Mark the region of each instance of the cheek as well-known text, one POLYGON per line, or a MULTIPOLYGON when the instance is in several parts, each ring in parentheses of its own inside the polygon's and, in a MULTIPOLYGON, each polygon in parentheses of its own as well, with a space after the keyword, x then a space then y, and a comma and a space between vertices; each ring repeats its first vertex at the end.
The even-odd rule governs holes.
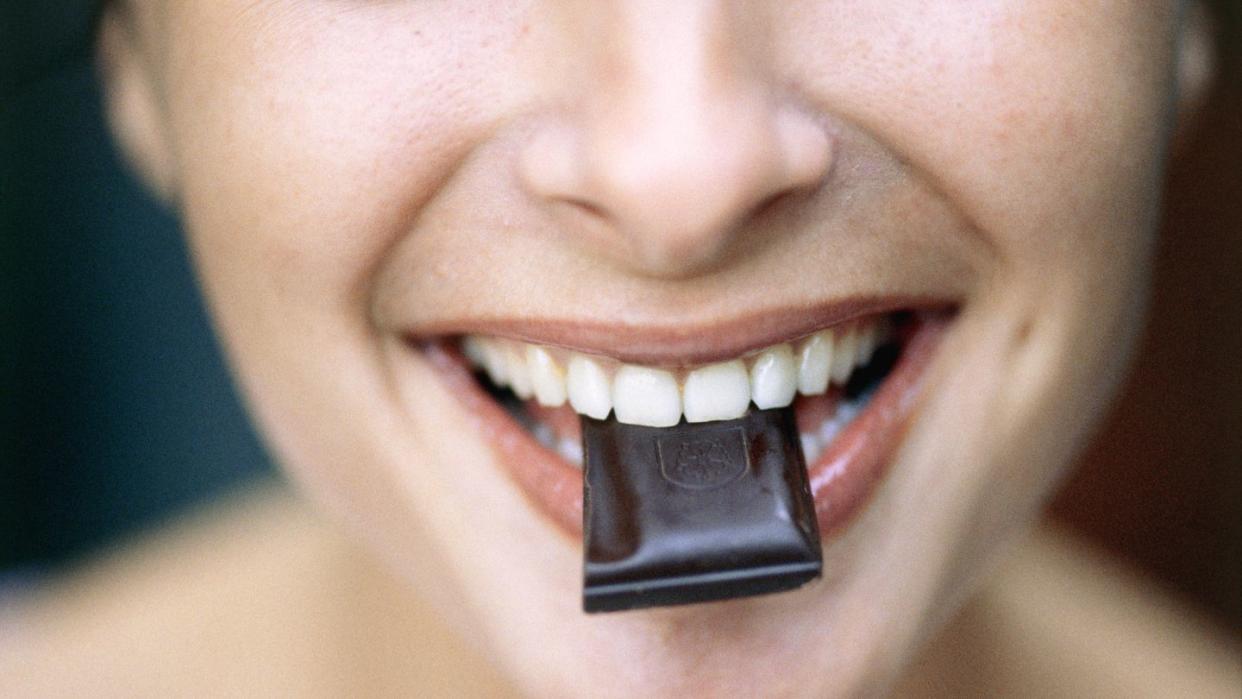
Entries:
POLYGON ((870 128, 914 167, 923 171, 1013 262, 1076 267, 1084 258, 1096 264, 1119 246, 1137 248, 1135 236, 1148 233, 1155 209, 1159 167, 1169 123, 1168 101, 1175 15, 1173 3, 1120 1, 1081 3, 1059 1, 930 3, 901 0, 882 4, 848 0, 842 3, 806 3, 802 19, 788 26, 785 61, 795 67, 824 103, 870 128))
POLYGON ((183 208, 209 290, 244 305, 266 303, 273 322, 287 322, 289 310, 364 313, 370 275, 388 248, 409 231, 422 200, 431 194, 514 97, 492 86, 505 84, 500 64, 511 50, 499 38, 516 34, 496 15, 483 23, 466 3, 312 3, 185 3, 174 26, 195 28, 172 42, 170 116, 180 164, 183 208))
POLYGON ((1170 114, 1175 18, 1173 3, 1120 1, 1085 3, 1056 1, 930 3, 902 0, 882 4, 848 0, 840 3, 806 3, 804 20, 782 29, 793 39, 784 58, 822 103, 869 128, 960 209, 991 247, 997 263, 974 300, 983 315, 1012 327, 1013 341, 998 339, 995 350, 1007 359, 989 415, 1003 416, 1007 434, 1081 434, 1091 419, 1066 427, 1052 418, 1067 414, 1095 415, 1119 374, 1136 331, 1145 292, 1170 114))
MULTIPOLYGON (((491 87, 502 75, 496 65, 507 51, 493 34, 474 29, 467 3, 322 2, 206 0, 171 4, 170 27, 187 28, 170 38, 167 109, 179 166, 181 209, 208 303, 256 415, 283 461, 305 477, 319 479, 318 490, 367 513, 399 510, 372 481, 352 477, 359 464, 401 464, 422 453, 393 400, 384 347, 378 341, 369 312, 375 270, 393 245, 412 230, 422 198, 431 194, 503 110, 511 97, 491 87)), ((504 35, 508 29, 488 24, 488 30, 504 35)))

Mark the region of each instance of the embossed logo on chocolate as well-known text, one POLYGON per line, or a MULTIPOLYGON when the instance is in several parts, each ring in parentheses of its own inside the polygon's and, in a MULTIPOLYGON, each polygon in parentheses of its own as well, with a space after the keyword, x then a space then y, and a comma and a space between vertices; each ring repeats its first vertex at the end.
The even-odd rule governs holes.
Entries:
POLYGON ((692 489, 708 489, 725 485, 740 477, 749 467, 744 434, 742 428, 733 428, 690 437, 680 436, 663 437, 658 439, 658 449, 661 473, 665 480, 682 487, 692 489))

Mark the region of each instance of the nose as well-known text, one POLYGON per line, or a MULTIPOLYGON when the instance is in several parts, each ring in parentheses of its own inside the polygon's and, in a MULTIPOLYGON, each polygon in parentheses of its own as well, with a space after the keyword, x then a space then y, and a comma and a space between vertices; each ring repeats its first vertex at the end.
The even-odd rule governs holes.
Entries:
POLYGON ((520 167, 525 186, 542 202, 571 211, 581 233, 635 271, 649 276, 684 277, 710 269, 748 237, 762 235, 760 227, 751 225, 757 212, 784 195, 817 186, 830 168, 833 148, 827 129, 784 90, 766 60, 762 26, 739 15, 729 3, 700 0, 630 0, 623 2, 582 3, 569 27, 584 48, 566 113, 555 127, 539 129, 525 148, 520 167))

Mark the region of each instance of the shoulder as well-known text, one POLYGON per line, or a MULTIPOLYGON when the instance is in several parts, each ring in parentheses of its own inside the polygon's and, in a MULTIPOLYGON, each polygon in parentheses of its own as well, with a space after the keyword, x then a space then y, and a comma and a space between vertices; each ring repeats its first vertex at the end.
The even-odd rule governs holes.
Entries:
POLYGON ((499 686, 496 674, 478 670, 478 655, 458 642, 437 617, 285 488, 270 483, 205 510, 49 584, 29 597, 0 606, 0 674, 9 688, 20 687, 24 696, 64 696, 121 695, 340 696, 364 686, 378 690, 402 687, 437 687, 458 695, 494 694, 499 686), (385 646, 407 627, 418 629, 416 643, 405 643, 399 656, 385 646))
POLYGON ((907 685, 910 691, 922 694, 964 696, 1012 695, 1162 697, 1242 697, 1242 652, 1237 639, 1115 558, 1087 544, 1065 529, 1046 524, 1015 550, 981 591, 935 641, 907 685))

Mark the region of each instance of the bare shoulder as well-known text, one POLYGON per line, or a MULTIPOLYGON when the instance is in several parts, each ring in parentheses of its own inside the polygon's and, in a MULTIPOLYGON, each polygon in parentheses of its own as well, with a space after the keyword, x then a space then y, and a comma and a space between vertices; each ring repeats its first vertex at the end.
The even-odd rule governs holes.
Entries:
POLYGON ((421 605, 282 486, 267 484, 196 514, 160 533, 92 563, 30 596, 0 608, 0 677, 24 696, 168 695, 339 696, 358 692, 383 694, 413 688, 462 696, 502 694, 500 680, 425 607, 421 605), (404 634, 409 626, 418 629, 414 644, 404 634))
POLYGON ((935 696, 1022 696, 1213 697, 1242 697, 1242 652, 1238 639, 1117 560, 1057 527, 1045 524, 1004 562, 993 578, 933 644, 902 692, 935 696))
MULTIPOLYGON (((442 623, 283 488, 267 486, 213 508, 100 561, 0 611, 0 676, 23 696, 134 695, 319 695, 417 693, 438 696, 502 696, 510 692, 478 652, 464 646, 442 623)), ((1242 697, 1242 651, 1233 639, 1122 565, 1055 528, 1045 527, 1022 545, 938 639, 899 694, 905 696, 1151 696, 1242 697)))

